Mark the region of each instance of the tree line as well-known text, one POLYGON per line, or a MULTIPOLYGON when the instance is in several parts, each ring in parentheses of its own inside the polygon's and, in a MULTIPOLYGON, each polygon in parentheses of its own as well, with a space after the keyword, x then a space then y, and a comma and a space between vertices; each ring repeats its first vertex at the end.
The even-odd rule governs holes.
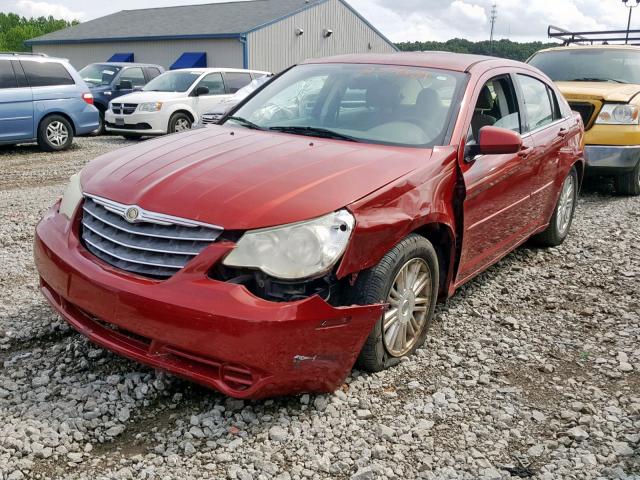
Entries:
POLYGON ((535 42, 521 43, 508 40, 500 40, 492 42, 486 41, 474 42, 464 39, 457 38, 443 42, 428 41, 424 42, 407 42, 395 44, 402 51, 442 51, 493 56, 511 59, 521 61, 525 61, 536 52, 542 49, 552 47, 557 47, 559 43, 551 43, 535 42))
POLYGON ((47 17, 31 18, 28 19, 12 13, 0 13, 0 51, 30 51, 30 48, 24 45, 24 41, 32 38, 65 28, 80 23, 77 21, 69 22, 65 20, 56 19, 51 16, 47 17))

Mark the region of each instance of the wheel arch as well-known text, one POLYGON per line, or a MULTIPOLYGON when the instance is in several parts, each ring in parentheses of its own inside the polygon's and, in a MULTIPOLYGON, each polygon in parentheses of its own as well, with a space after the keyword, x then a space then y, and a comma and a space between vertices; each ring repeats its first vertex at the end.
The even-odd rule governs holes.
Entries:
POLYGON ((66 119, 70 124, 72 128, 74 137, 76 134, 76 126, 71 116, 61 111, 48 111, 42 116, 38 122, 38 124, 36 132, 39 131, 41 125, 43 121, 49 117, 57 115, 62 117, 66 119))
POLYGON ((196 122, 195 121, 195 117, 194 113, 187 109, 182 107, 180 107, 173 111, 169 117, 169 121, 171 121, 171 118, 175 115, 180 113, 185 114, 189 117, 192 123, 196 122))
POLYGON ((439 298, 446 298, 449 293, 449 286, 452 282, 454 271, 456 250, 455 245, 455 235, 451 227, 445 223, 435 222, 423 225, 411 232, 421 236, 428 240, 433 246, 438 256, 439 270, 439 298))

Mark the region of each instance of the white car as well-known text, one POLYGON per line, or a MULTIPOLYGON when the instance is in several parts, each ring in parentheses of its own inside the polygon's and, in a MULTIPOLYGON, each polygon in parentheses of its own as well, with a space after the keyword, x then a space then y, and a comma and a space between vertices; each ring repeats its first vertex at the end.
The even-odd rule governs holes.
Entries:
POLYGON ((224 116, 228 112, 265 83, 272 79, 274 75, 270 74, 252 81, 251 83, 241 89, 233 95, 217 104, 213 110, 203 113, 197 125, 193 126, 199 128, 206 126, 217 124, 224 116))
POLYGON ((126 137, 135 138, 152 135, 159 135, 189 130, 194 123, 198 122, 202 114, 216 108, 218 104, 231 96, 254 80, 269 73, 260 71, 218 68, 196 68, 165 72, 151 81, 140 91, 119 97, 111 102, 105 114, 105 126, 107 131, 120 134, 126 137))

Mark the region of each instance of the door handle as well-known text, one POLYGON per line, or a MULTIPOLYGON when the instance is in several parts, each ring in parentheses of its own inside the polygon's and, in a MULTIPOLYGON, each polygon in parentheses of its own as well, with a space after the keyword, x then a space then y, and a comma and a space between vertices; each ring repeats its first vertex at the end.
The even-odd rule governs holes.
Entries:
POLYGON ((528 157, 532 152, 532 148, 530 147, 523 147, 518 153, 518 155, 519 157, 524 159, 528 157))
POLYGON ((566 128, 561 128, 558 133, 558 137, 563 138, 567 136, 569 132, 566 128))

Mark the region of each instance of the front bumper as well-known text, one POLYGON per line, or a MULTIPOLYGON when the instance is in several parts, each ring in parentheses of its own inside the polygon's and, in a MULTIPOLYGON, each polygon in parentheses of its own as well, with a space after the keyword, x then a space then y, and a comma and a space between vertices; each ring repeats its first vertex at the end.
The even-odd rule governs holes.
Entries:
POLYGON ((167 133, 168 129, 168 119, 161 112, 137 112, 127 115, 115 115, 112 110, 105 111, 105 127, 107 131, 124 135, 128 134, 145 135, 163 135, 167 133), (116 125, 116 119, 124 119, 124 125, 116 125))
POLYGON ((587 145, 585 148, 585 157, 588 168, 594 173, 622 173, 633 170, 640 161, 640 145, 616 146, 618 145, 587 145))
POLYGON ((272 303, 254 296, 242 286, 212 280, 206 276, 208 269, 234 246, 228 243, 213 244, 173 277, 165 281, 157 281, 127 274, 100 261, 83 247, 78 236, 78 224, 59 214, 57 205, 49 210, 36 229, 34 253, 44 296, 66 321, 96 344, 129 358, 213 388, 235 398, 259 398, 304 392, 327 392, 337 389, 349 373, 366 338, 383 311, 383 305, 332 307, 317 296, 302 301, 287 303, 272 303))

